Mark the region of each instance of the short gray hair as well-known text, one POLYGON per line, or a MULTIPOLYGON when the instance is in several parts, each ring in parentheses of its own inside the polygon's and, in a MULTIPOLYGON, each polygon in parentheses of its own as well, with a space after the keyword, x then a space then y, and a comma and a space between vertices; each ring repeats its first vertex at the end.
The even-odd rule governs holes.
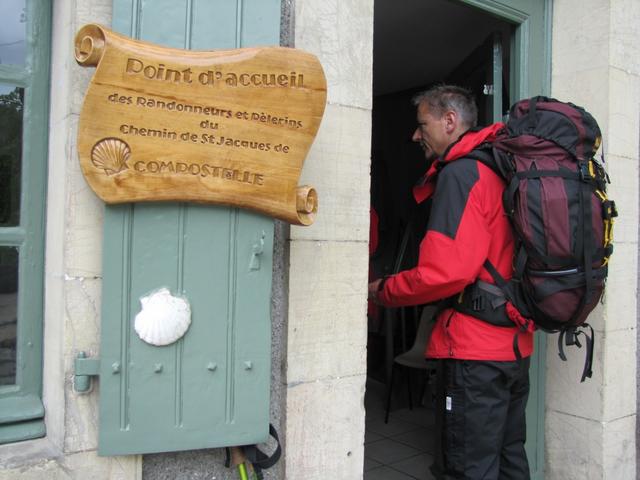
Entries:
POLYGON ((474 97, 470 90, 461 87, 450 85, 437 85, 419 93, 413 97, 412 101, 415 106, 418 106, 424 102, 428 104, 431 113, 439 118, 447 111, 455 111, 460 117, 463 124, 468 128, 476 127, 477 123, 478 110, 475 101, 474 97))

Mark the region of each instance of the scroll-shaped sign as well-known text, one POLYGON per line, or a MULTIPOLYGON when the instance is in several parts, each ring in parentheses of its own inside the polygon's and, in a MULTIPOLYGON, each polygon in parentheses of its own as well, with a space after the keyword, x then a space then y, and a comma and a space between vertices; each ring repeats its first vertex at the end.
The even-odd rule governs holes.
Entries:
POLYGON ((79 124, 78 149, 82 171, 92 189, 107 203, 172 200, 223 204, 252 209, 294 224, 311 225, 317 211, 317 195, 313 187, 297 185, 304 160, 320 125, 326 102, 326 82, 322 68, 315 56, 296 49, 272 47, 209 51, 193 51, 165 48, 121 36, 99 25, 89 24, 80 29, 75 38, 75 58, 81 66, 98 66, 85 96, 79 124))

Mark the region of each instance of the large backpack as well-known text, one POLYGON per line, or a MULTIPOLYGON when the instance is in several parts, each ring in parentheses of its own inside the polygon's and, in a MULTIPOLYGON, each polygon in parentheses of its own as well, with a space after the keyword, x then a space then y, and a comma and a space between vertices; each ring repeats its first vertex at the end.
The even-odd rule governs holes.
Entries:
MULTIPOLYGON (((485 304, 476 300, 486 296, 494 306, 510 302, 525 321, 518 322, 524 331, 527 319, 531 319, 537 327, 548 332, 560 332, 558 340, 560 358, 566 360, 562 344, 580 346, 579 335, 585 335, 587 352, 582 378, 590 377, 593 352, 593 330, 585 321, 600 299, 604 291, 608 260, 613 251, 612 238, 613 219, 617 214, 614 202, 607 198, 606 186, 609 181, 602 162, 594 158, 601 142, 601 132, 594 118, 581 107, 540 96, 518 102, 511 108, 505 131, 491 144, 469 154, 492 168, 507 181, 503 197, 504 209, 511 221, 516 239, 513 278, 507 283, 488 261, 485 266, 502 292, 496 293, 495 286, 474 284, 466 302, 467 312, 485 304), (504 302, 496 301, 502 294, 504 302)), ((490 322, 500 324, 499 316, 491 315, 492 307, 487 307, 486 316, 490 322)), ((514 321, 514 314, 506 304, 508 317, 514 321)), ((517 349, 517 337, 513 345, 517 349)))

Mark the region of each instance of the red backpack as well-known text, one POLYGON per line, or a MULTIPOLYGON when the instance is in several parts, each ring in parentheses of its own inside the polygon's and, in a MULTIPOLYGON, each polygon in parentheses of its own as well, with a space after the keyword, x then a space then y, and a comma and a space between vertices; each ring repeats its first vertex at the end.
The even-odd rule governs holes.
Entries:
POLYGON ((617 216, 615 203, 607 198, 606 189, 609 179, 601 161, 596 160, 594 156, 601 143, 601 132, 594 118, 581 107, 541 96, 517 102, 511 109, 505 131, 492 143, 472 152, 468 157, 477 158, 502 176, 507 184, 503 196, 504 209, 511 221, 516 239, 513 278, 507 282, 488 261, 484 266, 491 274, 500 292, 492 285, 472 285, 461 309, 473 315, 474 308, 484 311, 479 317, 492 323, 505 325, 503 316, 494 314, 507 307, 508 318, 514 320, 514 312, 508 312, 510 302, 521 316, 518 323, 523 330, 528 327, 526 319, 531 319, 539 329, 549 332, 560 332, 558 341, 560 358, 566 360, 562 344, 581 347, 579 336, 583 334, 588 345, 582 381, 591 376, 593 349, 593 330, 585 321, 600 299, 605 287, 608 260, 613 251, 612 238, 613 218, 617 216))

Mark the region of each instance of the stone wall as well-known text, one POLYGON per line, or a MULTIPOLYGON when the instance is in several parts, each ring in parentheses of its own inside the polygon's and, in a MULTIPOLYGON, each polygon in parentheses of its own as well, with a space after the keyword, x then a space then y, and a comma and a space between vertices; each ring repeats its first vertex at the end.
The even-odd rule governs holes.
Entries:
POLYGON ((301 182, 315 185, 320 197, 317 223, 307 228, 291 227, 287 358, 286 373, 287 398, 286 405, 286 478, 352 480, 363 477, 364 395, 366 372, 366 290, 367 282, 372 81, 373 2, 365 0, 295 0, 295 46, 317 55, 324 68, 328 85, 328 103, 322 125, 304 167, 301 182))
POLYGON ((45 308, 43 396, 47 434, 45 438, 0 447, 0 479, 59 479, 133 480, 141 477, 141 457, 97 457, 97 388, 89 395, 78 395, 72 391, 73 364, 76 353, 82 350, 93 356, 99 354, 102 228, 102 204, 90 190, 81 174, 75 144, 77 123, 84 93, 93 71, 76 67, 73 55, 73 38, 78 28, 87 22, 111 23, 111 0, 76 1, 72 0, 56 0, 53 7, 50 116, 45 277, 45 308))
POLYGON ((552 72, 552 96, 582 105, 593 114, 600 124, 604 138, 604 152, 612 182, 608 193, 616 201, 620 214, 615 225, 615 251, 610 264, 607 291, 603 303, 589 318, 596 332, 594 374, 592 379, 579 383, 584 357, 584 350, 572 349, 568 364, 559 361, 555 336, 549 337, 546 412, 546 479, 612 479, 635 478, 636 445, 635 440, 636 408, 636 340, 638 217, 638 174, 640 102, 640 45, 637 40, 639 33, 640 3, 633 0, 556 0, 553 5, 552 72))
MULTIPOLYGON (((292 229, 278 222, 276 228, 272 315, 273 319, 272 417, 284 433, 285 457, 266 478, 358 478, 362 476, 364 425, 363 399, 366 368, 366 306, 371 88, 371 65, 373 10, 371 1, 296 2, 284 0, 281 43, 306 49, 318 55, 325 66, 329 85, 329 103, 323 124, 301 179, 318 188, 321 204, 317 225, 308 229, 292 229), (358 50, 345 51, 343 41, 359 45, 358 50), (286 406, 286 424, 281 410, 286 406)), ((73 59, 73 38, 79 27, 88 22, 111 24, 111 0, 56 0, 54 7, 47 225, 44 390, 47 438, 0 447, 0 480, 19 478, 126 480, 145 478, 235 478, 236 473, 223 467, 221 449, 148 456, 97 457, 98 386, 87 395, 77 395, 72 388, 73 360, 80 349, 92 356, 99 356, 103 205, 88 188, 80 172, 75 145, 78 116, 92 70, 79 68, 73 59)))
MULTIPOLYGON (((274 272, 272 414, 284 432, 285 457, 270 478, 357 479, 362 477, 366 364, 366 304, 373 22, 372 0, 284 0, 282 41, 318 55, 328 79, 328 104, 323 122, 300 179, 317 187, 321 199, 317 223, 307 228, 277 226, 274 272)), ((610 193, 622 213, 616 224, 616 244, 605 301, 590 318, 596 332, 596 361, 592 380, 579 384, 584 350, 573 351, 567 364, 557 359, 555 337, 550 337, 546 394, 546 479, 634 478, 636 467, 636 343, 638 219, 638 166, 640 118, 640 57, 639 34, 640 4, 635 0, 555 0, 553 18, 552 96, 584 105, 600 121, 605 139, 605 153, 612 182, 610 193)), ((76 128, 82 97, 93 71, 79 68, 73 62, 72 39, 78 28, 89 21, 110 24, 111 0, 58 0, 54 1, 47 225, 44 384, 47 438, 0 447, 0 478, 129 480, 142 478, 142 457, 97 457, 97 392, 79 396, 72 391, 73 358, 80 349, 98 355, 101 278, 102 206, 82 179, 75 149, 76 128)), ((146 478, 173 478, 190 465, 189 478, 227 478, 231 473, 222 467, 220 451, 147 457, 146 478)))

